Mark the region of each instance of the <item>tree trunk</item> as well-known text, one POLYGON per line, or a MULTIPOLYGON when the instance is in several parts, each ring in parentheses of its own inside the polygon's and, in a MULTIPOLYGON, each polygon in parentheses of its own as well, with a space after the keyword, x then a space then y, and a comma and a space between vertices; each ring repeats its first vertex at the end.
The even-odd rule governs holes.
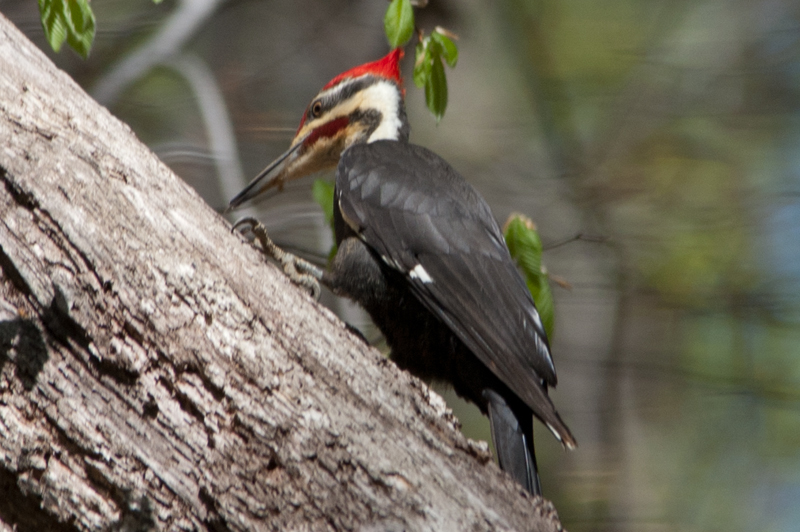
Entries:
POLYGON ((552 504, 528 495, 492 463, 486 447, 463 438, 441 398, 358 339, 333 315, 297 289, 135 138, 131 130, 98 105, 0 14, 0 269, 0 530, 431 530, 561 530, 552 504))

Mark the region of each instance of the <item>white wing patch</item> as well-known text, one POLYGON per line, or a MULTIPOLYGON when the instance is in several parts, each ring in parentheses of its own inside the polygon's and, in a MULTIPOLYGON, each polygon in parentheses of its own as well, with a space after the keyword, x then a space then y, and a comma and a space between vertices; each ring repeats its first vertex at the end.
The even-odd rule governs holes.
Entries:
POLYGON ((532 313, 534 321, 540 330, 544 330, 543 321, 542 323, 541 318, 538 312, 534 310, 532 313))
POLYGON ((409 273, 409 277, 413 279, 419 279, 423 283, 428 284, 434 282, 427 272, 421 264, 417 264, 409 273))

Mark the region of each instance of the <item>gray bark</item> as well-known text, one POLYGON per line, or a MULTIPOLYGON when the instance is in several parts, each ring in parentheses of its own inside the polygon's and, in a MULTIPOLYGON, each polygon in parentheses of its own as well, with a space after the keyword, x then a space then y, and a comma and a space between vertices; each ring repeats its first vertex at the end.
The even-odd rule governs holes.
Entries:
POLYGON ((128 128, 88 96, 0 14, 0 406, 0 530, 497 530, 560 530, 552 504, 526 494, 493 464, 485 446, 463 438, 441 398, 358 339, 333 315, 296 288, 148 150, 128 128))

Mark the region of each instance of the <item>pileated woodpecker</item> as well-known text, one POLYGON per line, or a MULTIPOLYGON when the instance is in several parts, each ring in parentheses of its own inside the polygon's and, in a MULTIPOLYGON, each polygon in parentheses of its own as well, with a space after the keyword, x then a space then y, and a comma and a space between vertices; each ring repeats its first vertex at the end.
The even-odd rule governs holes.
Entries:
MULTIPOLYGON (((338 250, 327 272, 302 263, 300 269, 316 278, 335 293, 353 299, 365 308, 387 339, 394 362, 422 379, 450 382, 456 393, 478 405, 489 417, 499 465, 531 493, 541 494, 533 443, 533 415, 540 419, 568 449, 577 444, 548 397, 547 387, 556 385, 556 374, 543 325, 532 298, 505 245, 503 235, 485 200, 447 162, 427 149, 408 143, 409 132, 398 63, 403 53, 398 48, 379 60, 349 70, 331 80, 308 106, 289 150, 262 171, 230 204, 231 209, 273 187, 281 188, 286 181, 336 166, 334 221, 338 250)), ((262 229, 260 238, 287 267, 292 260, 275 248, 262 229)))

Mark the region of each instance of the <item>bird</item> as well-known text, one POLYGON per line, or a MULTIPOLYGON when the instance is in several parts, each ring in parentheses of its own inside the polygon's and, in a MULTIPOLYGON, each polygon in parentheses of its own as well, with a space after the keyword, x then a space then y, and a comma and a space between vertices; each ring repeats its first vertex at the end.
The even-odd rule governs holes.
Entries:
POLYGON ((236 229, 246 225, 297 280, 318 295, 318 282, 363 306, 386 339, 393 362, 423 380, 449 383, 458 395, 477 405, 489 419, 498 465, 531 494, 542 495, 533 441, 533 417, 540 419, 567 450, 578 444, 547 394, 558 383, 546 332, 529 290, 507 248, 502 233, 486 201, 451 165, 432 151, 409 142, 410 129, 404 103, 405 94, 399 64, 404 52, 398 47, 380 59, 350 69, 329 81, 307 107, 289 149, 264 169, 230 202, 229 211, 270 190, 281 190, 287 181, 335 167, 334 228, 337 253, 324 271, 276 247, 258 221, 249 217, 236 224, 236 229))

